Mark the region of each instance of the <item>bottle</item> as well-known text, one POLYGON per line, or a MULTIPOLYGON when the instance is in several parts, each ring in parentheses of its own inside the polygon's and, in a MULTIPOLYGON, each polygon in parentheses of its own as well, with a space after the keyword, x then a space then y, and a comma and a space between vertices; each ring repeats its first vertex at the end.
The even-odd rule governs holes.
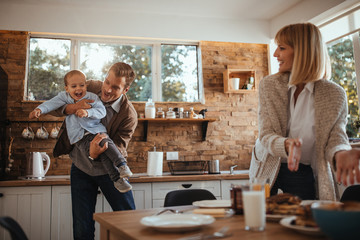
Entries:
POLYGON ((190 116, 189 116, 192 120, 194 117, 194 110, 192 106, 190 109, 190 116))
POLYGON ((182 108, 179 108, 179 118, 184 118, 184 108, 180 107, 182 108))
POLYGON ((148 99, 148 102, 146 102, 145 109, 145 118, 155 118, 155 103, 151 100, 153 99, 148 99))
POLYGON ((156 114, 156 118, 165 118, 165 114, 163 110, 162 112, 162 108, 158 108, 158 110, 156 114))

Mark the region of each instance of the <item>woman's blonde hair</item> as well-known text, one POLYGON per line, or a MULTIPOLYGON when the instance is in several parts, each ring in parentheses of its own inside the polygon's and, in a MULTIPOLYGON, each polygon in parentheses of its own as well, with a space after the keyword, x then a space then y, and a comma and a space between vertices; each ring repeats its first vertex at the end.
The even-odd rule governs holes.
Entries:
POLYGON ((279 30, 275 37, 275 41, 277 45, 286 44, 293 48, 294 52, 294 56, 289 83, 296 85, 300 83, 306 83, 319 80, 320 79, 329 79, 331 75, 331 67, 329 57, 325 46, 322 40, 321 32, 319 30, 316 26, 310 23, 300 23, 298 24, 294 24, 288 25, 279 30))

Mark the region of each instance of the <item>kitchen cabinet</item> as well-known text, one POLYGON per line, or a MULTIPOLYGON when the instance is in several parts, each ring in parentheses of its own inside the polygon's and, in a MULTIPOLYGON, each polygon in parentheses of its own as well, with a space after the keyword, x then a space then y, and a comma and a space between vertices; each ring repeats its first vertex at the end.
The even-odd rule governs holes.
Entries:
POLYGON ((173 119, 153 118, 155 119, 149 118, 141 118, 137 120, 143 123, 144 127, 144 131, 143 134, 145 143, 147 140, 147 135, 149 123, 159 123, 163 124, 170 123, 174 123, 185 122, 193 124, 196 123, 201 123, 202 125, 202 141, 205 141, 206 139, 208 124, 209 122, 213 122, 217 120, 216 119, 210 118, 200 119, 180 118, 173 119))
MULTIPOLYGON (((3 195, 0 198, 0 216, 9 216, 15 219, 20 225, 29 239, 46 240, 50 239, 50 226, 51 204, 51 186, 42 186, 38 187, 4 187, 0 188, 0 193, 3 195)), ((10 240, 11 238, 6 229, 0 228, 0 239, 10 240)))
POLYGON ((164 200, 167 193, 174 190, 185 189, 206 189, 213 193, 214 195, 217 199, 221 199, 221 192, 220 181, 216 180, 212 181, 194 181, 172 182, 164 182, 152 183, 152 193, 153 197, 152 202, 153 208, 157 208, 165 206, 164 205, 164 200))
POLYGON ((228 66, 228 70, 227 68, 223 73, 224 91, 224 93, 254 93, 256 89, 256 77, 255 70, 253 69, 246 69, 234 68, 230 66, 228 66), (232 78, 240 78, 239 85, 239 90, 237 90, 233 89, 231 81, 232 78), (247 84, 251 76, 254 80, 252 86, 251 90, 247 88, 247 84))
MULTIPOLYGON (((51 222, 51 240, 68 240, 73 239, 72 215, 71 196, 71 190, 70 186, 52 186, 52 198, 51 207, 52 211, 51 222)), ((133 188, 134 199, 137 209, 144 209, 151 208, 151 183, 136 183, 132 184, 133 188)), ((106 212, 112 212, 111 206, 107 201, 104 195, 99 191, 97 198, 97 203, 95 209, 95 213, 106 212)), ((98 223, 95 223, 95 239, 100 239, 100 227, 98 223)))

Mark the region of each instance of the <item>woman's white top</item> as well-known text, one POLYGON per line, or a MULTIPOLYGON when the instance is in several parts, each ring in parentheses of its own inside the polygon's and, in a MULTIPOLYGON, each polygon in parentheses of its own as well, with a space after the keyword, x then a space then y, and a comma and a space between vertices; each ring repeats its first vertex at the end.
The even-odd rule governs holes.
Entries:
POLYGON ((314 96, 314 83, 310 82, 305 85, 303 90, 300 92, 295 105, 295 99, 294 94, 297 87, 294 85, 289 86, 289 92, 290 96, 289 101, 290 114, 287 129, 289 138, 301 138, 303 142, 301 149, 301 156, 300 163, 310 165, 315 169, 315 119, 314 96))

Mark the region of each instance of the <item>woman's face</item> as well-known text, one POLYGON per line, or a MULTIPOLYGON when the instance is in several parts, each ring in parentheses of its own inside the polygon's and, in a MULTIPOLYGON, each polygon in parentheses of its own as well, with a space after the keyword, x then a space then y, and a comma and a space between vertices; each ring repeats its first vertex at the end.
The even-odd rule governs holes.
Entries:
POLYGON ((288 45, 284 44, 279 44, 276 50, 275 51, 273 56, 276 57, 279 63, 279 72, 291 72, 292 67, 293 63, 294 56, 294 52, 293 48, 288 45))

